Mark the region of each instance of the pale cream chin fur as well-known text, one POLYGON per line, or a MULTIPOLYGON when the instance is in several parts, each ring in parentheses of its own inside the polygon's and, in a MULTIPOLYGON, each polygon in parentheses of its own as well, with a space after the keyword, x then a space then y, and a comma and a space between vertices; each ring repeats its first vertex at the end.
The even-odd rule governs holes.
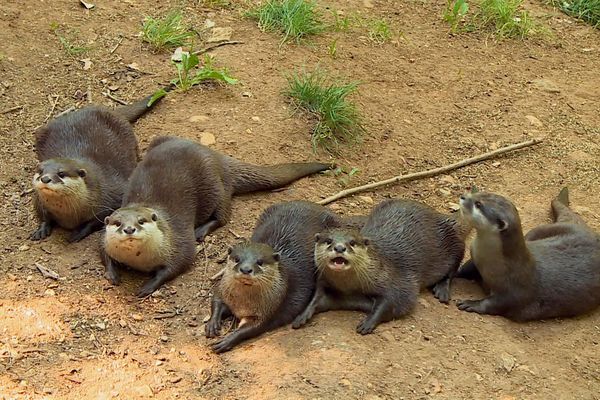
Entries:
POLYGON ((334 270, 328 267, 331 261, 338 254, 328 249, 327 245, 318 244, 315 248, 315 259, 316 265, 319 271, 327 280, 330 284, 338 290, 345 293, 360 292, 365 292, 378 285, 380 280, 385 280, 387 275, 384 269, 380 268, 379 263, 374 261, 369 255, 367 247, 359 246, 355 246, 352 253, 347 252, 343 255, 348 261, 347 268, 340 270, 334 270))
POLYGON ((40 174, 35 174, 33 181, 33 185, 40 202, 44 209, 50 212, 59 225, 67 229, 73 229, 94 217, 92 200, 87 186, 84 180, 80 178, 65 177, 62 184, 53 183, 45 184, 37 179, 40 174))
POLYGON ((134 269, 145 272, 150 272, 155 270, 162 265, 165 259, 165 235, 159 228, 155 221, 145 223, 143 229, 137 231, 131 235, 127 235, 118 231, 118 227, 111 225, 106 226, 106 229, 104 242, 105 250, 110 257, 134 269))
POLYGON ((253 277, 244 278, 250 280, 254 283, 251 285, 244 284, 244 279, 237 279, 242 275, 235 271, 233 262, 229 260, 226 268, 225 273, 220 283, 220 292, 223 300, 231 310, 235 317, 239 319, 241 324, 257 324, 263 321, 272 315, 279 306, 285 294, 286 289, 285 284, 280 274, 279 265, 264 265, 262 273, 257 274, 253 277))

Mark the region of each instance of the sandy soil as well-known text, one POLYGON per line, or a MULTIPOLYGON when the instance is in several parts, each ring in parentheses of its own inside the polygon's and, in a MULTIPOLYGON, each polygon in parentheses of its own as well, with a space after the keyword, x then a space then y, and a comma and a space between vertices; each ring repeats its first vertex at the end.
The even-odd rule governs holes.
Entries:
MULTIPOLYGON (((72 106, 85 106, 88 89, 94 103, 116 105, 100 93, 113 87, 113 95, 129 102, 168 82, 174 72, 166 53, 154 53, 137 38, 143 16, 165 12, 175 1, 141 0, 99 1, 90 13, 73 0, 2 1, 0 12, 0 181, 2 200, 0 211, 0 399, 209 399, 330 398, 403 399, 600 399, 600 311, 580 318, 522 324, 460 312, 453 303, 443 306, 424 292, 413 315, 379 327, 374 334, 363 338, 353 331, 362 316, 347 311, 319 315, 304 330, 279 329, 221 356, 212 354, 202 332, 213 284, 208 278, 221 268, 218 263, 237 234, 248 236, 258 215, 267 205, 290 199, 317 200, 340 189, 340 182, 330 175, 305 179, 280 192, 249 195, 236 199, 231 224, 210 237, 200 252, 194 269, 142 302, 132 296, 142 277, 129 273, 119 288, 106 283, 97 252, 99 233, 71 246, 61 230, 42 243, 27 240, 36 225, 29 190, 34 161, 33 131, 49 117, 72 106), (57 21, 61 34, 81 39, 91 50, 86 56, 67 56, 50 25, 57 21), (36 269, 36 262, 59 273, 59 281, 43 278, 36 269), (83 58, 91 59, 91 68, 84 70, 83 58), (135 62, 139 71, 126 67, 135 62)), ((548 40, 497 41, 486 32, 452 36, 441 18, 443 1, 320 1, 319 3, 368 18, 386 18, 401 36, 381 47, 367 40, 365 28, 326 33, 304 46, 280 45, 277 35, 263 33, 236 10, 213 10, 189 1, 183 5, 189 22, 200 28, 208 17, 221 27, 233 27, 233 38, 244 43, 211 51, 221 65, 226 65, 241 83, 233 87, 209 86, 171 95, 134 127, 143 150, 156 135, 171 134, 198 139, 204 131, 216 136, 214 148, 249 162, 263 163, 330 158, 310 151, 311 119, 293 111, 283 96, 285 73, 317 63, 343 78, 362 82, 355 98, 369 132, 363 143, 334 160, 344 166, 361 168, 352 185, 442 165, 502 146, 535 137, 545 137, 544 144, 445 175, 391 187, 336 202, 330 207, 346 215, 368 212, 372 204, 389 197, 413 197, 446 212, 465 188, 473 185, 509 196, 518 205, 526 229, 548 220, 549 199, 564 185, 569 185, 574 208, 594 227, 600 230, 600 112, 600 31, 569 18, 539 1, 527 2, 527 8, 554 33, 548 40), (331 59, 327 48, 337 39, 337 58, 331 59)), ((481 296, 477 286, 461 280, 454 286, 453 299, 481 296)))

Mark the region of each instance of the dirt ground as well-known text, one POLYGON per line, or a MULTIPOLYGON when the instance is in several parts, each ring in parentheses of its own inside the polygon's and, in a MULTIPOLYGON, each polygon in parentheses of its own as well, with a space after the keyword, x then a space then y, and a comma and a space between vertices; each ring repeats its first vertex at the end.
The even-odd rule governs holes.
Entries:
MULTIPOLYGON (((99 233, 70 246, 61 230, 39 244, 27 240, 36 225, 29 191, 34 166, 33 133, 47 118, 73 106, 85 106, 88 89, 94 103, 117 105, 102 95, 110 87, 114 96, 129 102, 151 92, 174 77, 168 53, 153 53, 138 37, 143 16, 160 14, 181 2, 153 0, 96 1, 96 8, 88 12, 75 0, 3 1, 0 7, 0 184, 2 196, 0 226, 0 399, 269 399, 273 398, 464 399, 600 399, 600 311, 579 318, 520 324, 503 319, 460 312, 453 301, 447 306, 438 303, 430 293, 423 293, 413 315, 380 326, 373 335, 362 337, 353 330, 363 316, 348 311, 322 314, 302 330, 278 329, 221 356, 211 353, 203 333, 213 284, 210 280, 236 233, 248 237, 260 212, 268 205, 290 199, 318 200, 342 188, 334 176, 318 176, 302 180, 283 191, 237 197, 231 223, 210 237, 200 251, 194 269, 142 302, 133 296, 143 277, 126 273, 123 285, 114 288, 105 280, 97 252, 99 233), (50 25, 57 21, 60 34, 80 38, 91 49, 87 55, 67 56, 50 25), (58 281, 42 278, 35 264, 52 269, 62 277, 58 281), (91 59, 91 68, 84 70, 83 58, 91 59)), ((537 0, 525 5, 554 35, 546 39, 497 41, 486 32, 452 36, 441 18, 445 1, 319 1, 320 5, 369 18, 385 18, 399 35, 381 47, 368 41, 365 28, 355 27, 348 32, 327 32, 306 45, 280 45, 278 35, 262 33, 253 22, 240 17, 239 11, 205 8, 192 1, 183 4, 189 23, 201 28, 208 17, 220 27, 233 27, 232 39, 244 42, 210 52, 240 80, 239 86, 207 86, 171 95, 134 127, 143 150, 156 135, 171 134, 198 139, 204 131, 217 137, 213 148, 255 164, 330 158, 311 152, 309 117, 294 112, 281 93, 288 72, 318 64, 342 78, 361 81, 359 94, 354 97, 369 133, 361 145, 343 152, 335 162, 362 171, 350 181, 353 186, 400 174, 440 166, 508 144, 537 137, 546 139, 541 145, 429 179, 389 187, 336 202, 331 207, 344 215, 366 213, 374 203, 390 197, 412 197, 447 212, 463 190, 472 185, 509 196, 519 207, 525 230, 548 220, 549 199, 564 185, 569 185, 574 208, 594 227, 600 230, 600 31, 570 18, 537 0), (337 57, 333 60, 327 48, 337 39, 337 57)), ((482 291, 473 284, 458 279, 453 289, 453 299, 479 297, 482 291)))

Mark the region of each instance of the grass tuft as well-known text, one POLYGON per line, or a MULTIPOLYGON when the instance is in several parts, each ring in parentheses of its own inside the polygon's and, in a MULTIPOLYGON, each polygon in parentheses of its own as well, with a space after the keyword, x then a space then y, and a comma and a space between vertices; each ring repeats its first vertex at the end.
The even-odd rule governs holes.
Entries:
POLYGON ((393 37, 392 31, 388 23, 384 20, 374 20, 369 23, 369 31, 368 36, 370 40, 378 44, 383 44, 389 41, 393 37))
MULTIPOLYGON (((177 70, 177 77, 170 82, 182 91, 187 91, 193 86, 197 85, 205 81, 209 80, 231 84, 236 84, 238 80, 230 76, 226 68, 218 69, 213 66, 214 59, 207 54, 204 59, 204 65, 200 68, 196 69, 200 63, 198 55, 182 52, 180 61, 172 61, 177 70)), ((162 95, 159 90, 154 96, 162 95)))
POLYGON ((294 73, 288 76, 288 87, 285 93, 297 107, 305 109, 316 117, 317 122, 313 130, 311 142, 314 150, 320 147, 331 153, 337 153, 340 143, 354 143, 360 139, 365 132, 360 116, 354 104, 346 98, 357 90, 358 83, 354 82, 342 84, 333 82, 324 71, 318 69, 313 72, 294 73))
POLYGON ((459 26, 466 16, 469 10, 469 6, 466 0, 448 0, 448 4, 444 13, 443 19, 450 24, 451 28, 451 32, 456 33, 461 30, 460 26, 459 26))
POLYGON ((268 0, 266 3, 250 11, 247 15, 252 18, 257 20, 260 28, 265 31, 279 31, 284 35, 282 43, 292 40, 299 42, 307 36, 318 34, 325 30, 325 26, 321 21, 321 15, 316 9, 316 4, 310 0, 268 0))
POLYGON ((187 44, 189 40, 195 36, 194 32, 189 30, 182 22, 183 16, 181 11, 177 10, 173 10, 167 14, 164 18, 145 17, 142 28, 142 40, 152 45, 155 49, 162 50, 168 48, 173 48, 183 46, 187 44))
POLYGON ((574 17, 584 20, 596 28, 600 29, 600 0, 556 0, 552 2, 559 7, 565 13, 574 17))
POLYGON ((521 9, 522 0, 483 0, 480 5, 480 12, 479 16, 482 27, 493 26, 498 36, 512 38, 525 38, 536 30, 536 25, 530 17, 528 12, 521 9))

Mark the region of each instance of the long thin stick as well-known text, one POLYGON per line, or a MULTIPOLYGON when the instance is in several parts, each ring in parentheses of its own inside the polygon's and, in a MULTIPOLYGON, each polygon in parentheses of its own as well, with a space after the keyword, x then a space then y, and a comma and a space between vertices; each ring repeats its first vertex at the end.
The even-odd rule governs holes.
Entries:
POLYGON ((543 139, 539 138, 505 147, 467 159, 458 162, 450 165, 424 171, 399 176, 361 186, 343 190, 334 195, 320 201, 317 203, 323 205, 328 204, 334 201, 352 194, 369 190, 389 184, 404 181, 408 181, 432 176, 453 170, 475 163, 495 157, 502 154, 541 143, 543 139))
POLYGON ((120 99, 115 97, 108 92, 103 92, 102 94, 112 100, 122 105, 128 105, 130 104, 120 99))
POLYGON ((0 112, 0 114, 4 114, 12 112, 18 110, 23 109, 24 107, 23 105, 19 105, 7 109, 0 112))
POLYGON ((198 55, 203 54, 209 51, 222 46, 228 45, 243 44, 243 42, 239 41, 224 41, 204 48, 197 51, 194 51, 193 54, 198 55))
POLYGON ((49 120, 53 113, 56 107, 59 100, 60 95, 56 95, 55 98, 55 100, 50 111, 44 121, 45 124, 48 120, 49 120))

